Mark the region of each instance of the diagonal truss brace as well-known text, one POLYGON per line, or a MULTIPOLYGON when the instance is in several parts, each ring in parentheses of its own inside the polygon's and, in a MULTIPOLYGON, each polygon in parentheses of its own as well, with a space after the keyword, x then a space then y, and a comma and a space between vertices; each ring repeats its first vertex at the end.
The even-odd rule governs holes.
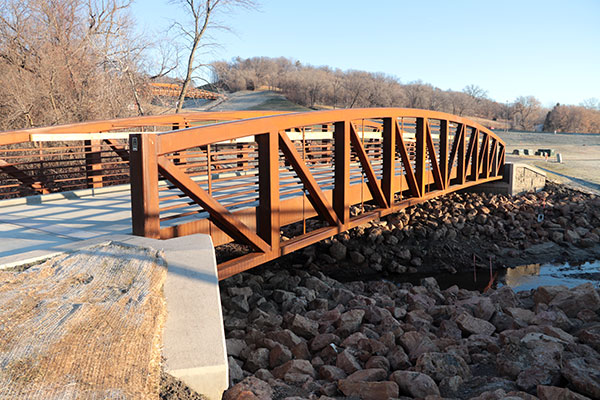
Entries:
POLYGON ((304 185, 308 190, 309 194, 308 198, 318 214, 332 226, 337 226, 339 222, 338 218, 333 208, 318 185, 312 174, 302 160, 295 147, 285 132, 281 131, 279 134, 279 140, 280 148, 286 159, 290 164, 304 185))
POLYGON ((159 172, 184 193, 193 200, 200 205, 209 213, 211 218, 217 226, 234 239, 247 244, 257 250, 265 253, 271 250, 271 247, 261 238, 238 219, 228 210, 213 198, 186 174, 177 167, 165 156, 158 156, 158 162, 159 172))
POLYGON ((356 130, 354 123, 351 123, 350 128, 350 137, 351 143, 359 159, 363 171, 367 177, 367 184, 372 196, 380 207, 387 209, 388 205, 384 195, 380 187, 377 183, 377 178, 368 158, 368 156, 362 144, 359 136, 356 130))

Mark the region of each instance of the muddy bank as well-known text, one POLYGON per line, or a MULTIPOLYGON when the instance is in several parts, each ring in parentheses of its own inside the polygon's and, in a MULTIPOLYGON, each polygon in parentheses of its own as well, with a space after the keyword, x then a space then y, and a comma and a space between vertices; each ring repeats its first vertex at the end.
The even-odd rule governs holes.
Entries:
POLYGON ((344 398, 348 397, 368 399, 409 398, 499 399, 509 397, 527 399, 600 398, 600 294, 590 283, 575 288, 543 287, 531 291, 515 293, 508 286, 483 293, 461 289, 455 286, 442 291, 434 278, 426 278, 417 286, 407 283, 398 286, 388 281, 359 281, 342 283, 319 273, 314 274, 302 269, 264 269, 260 275, 251 272, 238 275, 221 283, 223 307, 232 386, 225 394, 224 399, 344 398))

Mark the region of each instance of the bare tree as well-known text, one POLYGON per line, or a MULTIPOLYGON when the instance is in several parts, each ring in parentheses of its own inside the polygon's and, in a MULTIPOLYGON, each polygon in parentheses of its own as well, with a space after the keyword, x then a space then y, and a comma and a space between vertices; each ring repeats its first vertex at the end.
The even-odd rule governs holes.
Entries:
MULTIPOLYGON (((0 0, 0 88, 0 127, 8 129, 131 115, 131 104, 135 102, 131 93, 131 83, 123 69, 114 60, 119 60, 125 65, 135 68, 131 35, 131 25, 127 17, 130 0, 55 0, 50 2, 42 0, 0 0)), ((134 78, 136 73, 128 69, 134 78)))
POLYGON ((541 107, 541 102, 533 96, 521 96, 516 99, 512 105, 512 117, 517 128, 518 127, 527 130, 533 130, 538 122, 542 122, 542 115, 543 111, 541 107))
POLYGON ((177 100, 176 113, 180 112, 183 107, 186 93, 193 78, 194 72, 203 65, 198 64, 196 57, 199 49, 204 43, 201 42, 206 38, 207 32, 211 29, 219 28, 223 29, 225 27, 216 23, 215 14, 220 11, 227 11, 234 7, 241 7, 250 8, 256 5, 253 0, 172 0, 173 3, 182 6, 186 11, 191 20, 189 25, 184 23, 176 22, 175 25, 179 30, 181 34, 188 44, 188 51, 185 75, 180 93, 177 100))
POLYGON ((463 87, 463 92, 470 96, 477 101, 487 98, 487 91, 478 86, 474 84, 466 85, 464 89, 463 87))

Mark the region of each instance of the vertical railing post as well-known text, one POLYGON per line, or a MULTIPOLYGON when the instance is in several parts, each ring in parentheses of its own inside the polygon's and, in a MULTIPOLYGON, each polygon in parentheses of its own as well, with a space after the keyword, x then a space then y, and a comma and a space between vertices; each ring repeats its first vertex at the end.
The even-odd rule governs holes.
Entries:
POLYGON ((426 179, 425 180, 426 168, 426 124, 427 122, 425 118, 417 118, 416 123, 416 176, 417 186, 422 197, 425 195, 426 179))
POLYGON ((482 169, 481 173, 484 179, 489 177, 489 154, 491 149, 490 146, 490 138, 488 134, 484 134, 483 138, 482 147, 482 169))
POLYGON ((448 156, 449 158, 448 143, 449 129, 449 125, 447 120, 440 120, 440 126, 439 149, 439 163, 442 180, 443 189, 447 189, 448 176, 450 170, 451 172, 452 166, 447 165, 449 164, 448 156))
POLYGON ((84 143, 85 163, 86 171, 86 183, 88 188, 99 188, 103 187, 101 148, 101 141, 96 139, 92 140, 85 140, 84 143))
POLYGON ((134 235, 143 236, 153 238, 160 238, 159 202, 158 183, 157 144, 157 134, 134 134, 129 137, 130 157, 131 204, 132 216, 132 230, 134 235))
POLYGON ((458 124, 457 128, 457 132, 462 131, 459 137, 460 140, 458 144, 457 157, 456 155, 457 161, 457 184, 463 184, 465 181, 465 177, 466 173, 465 168, 465 143, 466 139, 467 129, 466 125, 462 124, 458 124))
POLYGON ((350 204, 349 200, 350 178, 350 126, 348 121, 342 121, 334 123, 334 165, 335 171, 333 195, 333 206, 341 225, 348 224, 350 217, 350 204))
POLYGON ((474 181, 478 180, 479 165, 478 160, 479 162, 479 129, 473 128, 472 138, 473 144, 472 154, 470 179, 474 181))
POLYGON ((278 132, 274 131, 254 136, 258 146, 258 169, 259 203, 257 213, 257 234, 270 245, 272 250, 279 256, 280 236, 280 214, 279 161, 278 132))
POLYGON ((395 128, 396 130, 395 118, 383 118, 383 144, 382 154, 383 158, 382 183, 382 190, 387 203, 391 208, 394 204, 395 186, 395 165, 396 143, 396 137, 395 128))

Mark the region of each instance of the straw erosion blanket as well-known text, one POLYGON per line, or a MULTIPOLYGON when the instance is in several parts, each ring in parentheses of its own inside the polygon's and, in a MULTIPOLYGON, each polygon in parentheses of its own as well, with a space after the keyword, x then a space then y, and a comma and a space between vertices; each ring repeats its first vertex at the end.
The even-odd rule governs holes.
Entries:
POLYGON ((23 271, 0 271, 0 399, 11 398, 45 399, 54 398, 157 398, 159 389, 161 332, 166 313, 162 289, 166 274, 166 264, 160 252, 143 248, 110 243, 82 249, 72 254, 57 256, 23 271))

